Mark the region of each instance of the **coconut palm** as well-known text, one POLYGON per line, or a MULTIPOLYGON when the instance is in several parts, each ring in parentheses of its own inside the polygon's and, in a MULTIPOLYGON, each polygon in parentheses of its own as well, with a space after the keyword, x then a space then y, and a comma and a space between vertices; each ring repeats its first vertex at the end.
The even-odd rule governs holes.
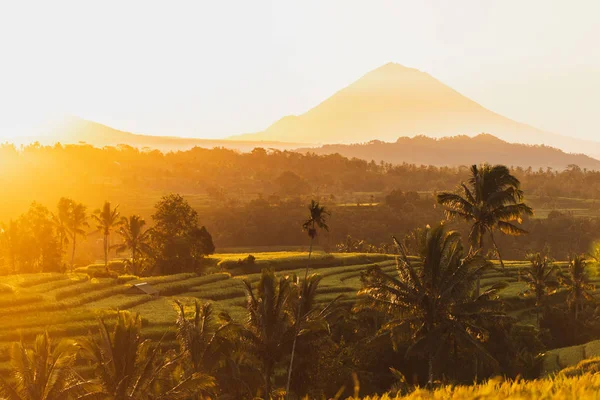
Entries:
POLYGON ((290 311, 288 301, 292 291, 291 283, 288 277, 277 279, 272 269, 263 269, 255 293, 250 282, 246 280, 244 282, 247 300, 248 319, 246 323, 245 336, 249 343, 251 351, 261 363, 264 382, 265 399, 271 399, 272 391, 272 377, 276 366, 282 359, 288 349, 287 345, 295 334, 295 329, 293 323, 293 317, 290 311))
POLYGON ((111 333, 102 319, 99 324, 99 338, 91 337, 81 341, 82 357, 96 366, 95 375, 100 385, 99 389, 88 394, 94 398, 112 398, 121 400, 146 399, 186 399, 192 396, 202 396, 208 394, 214 387, 214 378, 202 373, 194 373, 186 376, 177 368, 182 357, 172 352, 162 353, 160 343, 154 345, 150 340, 141 338, 141 316, 119 311, 117 321, 111 333))
POLYGON ((573 309, 575 318, 578 319, 579 310, 581 311, 586 302, 593 301, 594 298, 591 292, 595 290, 595 285, 590 283, 588 274, 586 270, 586 265, 587 261, 583 255, 571 255, 568 266, 568 272, 565 274, 559 274, 559 281, 566 289, 568 294, 567 299, 568 305, 573 309))
POLYGON ((286 398, 289 398, 295 350, 298 338, 305 334, 328 330, 329 328, 327 320, 336 310, 336 304, 341 295, 336 298, 323 307, 317 304, 316 297, 319 285, 323 277, 317 274, 312 274, 299 285, 297 277, 293 279, 294 283, 295 295, 290 297, 292 310, 296 318, 294 322, 294 327, 295 331, 292 348, 293 352, 290 361, 286 386, 286 398))
POLYGON ((390 333, 393 339, 410 340, 412 344, 407 351, 407 356, 415 352, 426 354, 428 361, 428 381, 430 385, 434 382, 435 362, 440 353, 449 348, 448 344, 452 342, 473 348, 478 356, 494 363, 493 359, 480 343, 487 333, 481 322, 501 319, 505 317, 500 311, 500 303, 495 299, 497 287, 491 287, 480 295, 474 298, 472 292, 476 280, 481 274, 488 264, 476 253, 469 252, 465 257, 459 233, 452 231, 446 231, 442 224, 434 228, 426 230, 425 247, 420 250, 422 265, 419 269, 410 261, 402 246, 396 241, 397 246, 400 254, 397 259, 397 277, 389 276, 376 266, 369 269, 363 276, 363 289, 359 290, 359 295, 365 296, 365 301, 356 308, 378 309, 389 315, 391 319, 381 329, 382 333, 390 333))
POLYGON ((473 224, 468 237, 473 249, 483 250, 484 244, 484 236, 489 233, 492 244, 502 266, 504 265, 500 252, 494 237, 495 230, 508 235, 520 235, 528 233, 514 224, 515 222, 520 224, 524 215, 532 215, 534 210, 523 202, 523 193, 521 189, 519 180, 512 175, 506 166, 484 164, 480 166, 474 165, 470 168, 471 176, 467 184, 462 183, 459 189, 462 193, 455 193, 445 192, 438 194, 437 199, 438 203, 445 207, 445 214, 448 219, 459 218, 473 224))
POLYGON ((64 249, 69 243, 69 221, 70 221, 73 204, 73 200, 66 198, 62 197, 59 201, 57 207, 57 213, 52 215, 52 219, 57 233, 59 237, 59 241, 61 249, 61 254, 64 249))
POLYGON ((523 273, 522 279, 530 287, 521 294, 527 297, 531 296, 535 298, 536 316, 536 321, 539 325, 539 313, 540 309, 543 304, 546 297, 556 292, 558 285, 556 274, 556 269, 550 257, 536 253, 528 256, 530 265, 523 273))
POLYGON ((194 313, 191 319, 186 318, 184 305, 178 301, 175 301, 179 308, 179 314, 176 322, 177 330, 176 336, 182 351, 189 357, 194 371, 201 371, 213 374, 217 372, 220 363, 227 354, 233 347, 232 343, 237 337, 237 327, 226 314, 222 316, 223 320, 222 322, 217 321, 211 303, 200 304, 196 300, 194 313))
POLYGON ((242 334, 243 327, 233 322, 227 313, 215 315, 212 304, 195 302, 194 312, 191 317, 186 317, 184 304, 176 300, 179 309, 179 313, 176 323, 177 330, 176 335, 180 347, 180 351, 185 357, 184 365, 186 374, 190 375, 196 372, 206 373, 217 378, 221 384, 218 389, 221 396, 227 395, 232 398, 241 399, 253 399, 262 379, 259 371, 252 366, 245 358, 239 356, 246 350, 239 339, 242 334))
MULTIPOLYGON (((316 237, 319 229, 327 231, 329 230, 326 219, 330 214, 327 209, 318 202, 312 200, 308 207, 309 213, 309 217, 302 225, 303 230, 307 232, 310 239, 309 251, 304 278, 303 284, 304 286, 307 282, 314 240, 316 237)), ((299 328, 298 324, 296 324, 296 334, 293 341, 289 368, 288 369, 288 378, 286 386, 286 393, 289 392, 292 371, 299 328)), ((300 308, 299 306, 296 318, 297 322, 301 321, 300 308)), ((301 293, 305 292, 303 288, 300 292, 301 293)))
POLYGON ((56 400, 76 398, 95 387, 92 383, 82 380, 73 368, 79 347, 74 341, 64 339, 54 346, 47 332, 37 336, 32 348, 28 348, 22 342, 14 343, 10 351, 12 371, 12 384, 0 377, 0 393, 3 399, 12 400, 56 400))
POLYGON ((308 207, 309 213, 309 217, 302 225, 303 230, 307 232, 310 239, 309 252, 307 264, 305 272, 305 280, 308 276, 308 272, 313 246, 314 240, 316 237, 319 229, 327 231, 329 230, 326 219, 330 214, 326 208, 314 200, 313 199, 308 207))
POLYGON ((131 273, 137 275, 142 272, 140 266, 140 256, 151 254, 151 247, 150 240, 151 230, 143 230, 146 223, 144 219, 137 215, 133 215, 128 218, 122 217, 120 226, 117 232, 118 232, 122 239, 121 243, 115 246, 117 253, 123 252, 129 250, 131 255, 129 263, 131 267, 131 273))
POLYGON ((79 203, 73 203, 71 206, 71 210, 69 219, 68 230, 71 235, 72 245, 71 268, 71 272, 73 272, 75 251, 77 238, 79 236, 84 236, 87 234, 83 228, 89 227, 87 220, 88 216, 87 215, 86 208, 83 204, 79 203))
POLYGON ((111 232, 121 224, 121 219, 119 219, 120 214, 118 210, 118 205, 112 208, 110 202, 106 201, 102 209, 96 210, 92 216, 96 223, 98 231, 102 232, 103 236, 104 258, 106 271, 108 272, 108 258, 110 245, 109 243, 111 232))

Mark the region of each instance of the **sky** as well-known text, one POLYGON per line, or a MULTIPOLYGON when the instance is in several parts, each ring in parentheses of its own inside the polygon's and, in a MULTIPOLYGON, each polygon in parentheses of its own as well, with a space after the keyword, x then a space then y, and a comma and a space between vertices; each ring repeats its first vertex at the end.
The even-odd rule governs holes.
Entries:
POLYGON ((542 0, 496 1, 455 0, 369 1, 337 0, 322 1, 148 1, 58 1, 0 1, 0 138, 41 133, 40 124, 61 115, 74 115, 134 133, 212 138, 259 131, 286 115, 303 113, 367 72, 391 61, 426 72, 494 112, 548 131, 589 139, 600 138, 600 54, 598 50, 600 2, 595 0, 559 1, 542 0))

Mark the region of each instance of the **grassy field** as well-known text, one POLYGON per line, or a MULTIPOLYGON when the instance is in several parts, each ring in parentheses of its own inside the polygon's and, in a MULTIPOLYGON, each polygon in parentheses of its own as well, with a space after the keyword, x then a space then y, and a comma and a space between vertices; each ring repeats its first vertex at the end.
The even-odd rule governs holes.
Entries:
POLYGON ((370 396, 361 399, 366 400, 396 400, 400 399, 415 400, 436 400, 487 399, 492 400, 496 399, 549 400, 553 399, 560 400, 577 400, 598 399, 600 388, 600 374, 587 373, 582 375, 569 377, 562 374, 544 379, 529 381, 520 380, 512 381, 503 381, 499 379, 492 379, 485 383, 471 386, 443 386, 433 391, 418 389, 407 396, 397 395, 370 396))
MULTIPOLYGON (((267 253, 252 253, 256 258, 253 264, 248 265, 238 261, 248 255, 241 253, 217 254, 209 260, 213 270, 211 274, 200 276, 191 273, 143 278, 127 275, 116 278, 90 278, 84 268, 73 274, 54 273, 5 276, 0 287, 0 370, 7 368, 9 343, 21 339, 30 340, 46 329, 55 337, 78 336, 96 332, 98 318, 109 320, 115 317, 117 310, 128 310, 139 313, 143 317, 144 335, 159 340, 167 331, 166 341, 174 341, 174 323, 177 315, 174 301, 178 300, 186 304, 190 312, 195 300, 214 302, 215 309, 229 312, 234 319, 241 320, 245 318, 245 297, 242 280, 247 279, 254 284, 259 280, 261 267, 272 267, 281 274, 303 274, 308 253, 290 252, 271 252, 267 253), (157 298, 142 294, 126 294, 131 285, 140 282, 148 282, 160 291, 161 296, 157 298)), ((311 262, 311 272, 317 272, 323 276, 318 297, 318 302, 328 302, 341 295, 341 303, 355 302, 357 291, 360 287, 360 274, 371 265, 377 264, 388 272, 393 272, 395 265, 394 256, 382 254, 355 254, 351 253, 329 254, 315 252, 311 262)), ((507 270, 501 271, 498 265, 486 272, 482 280, 483 288, 499 282, 507 282, 507 287, 501 293, 507 302, 509 314, 525 323, 533 323, 535 319, 531 300, 524 299, 519 295, 526 287, 519 279, 520 271, 527 266, 527 262, 506 262, 507 270)), ((560 367, 572 364, 563 357, 559 363, 560 367)))

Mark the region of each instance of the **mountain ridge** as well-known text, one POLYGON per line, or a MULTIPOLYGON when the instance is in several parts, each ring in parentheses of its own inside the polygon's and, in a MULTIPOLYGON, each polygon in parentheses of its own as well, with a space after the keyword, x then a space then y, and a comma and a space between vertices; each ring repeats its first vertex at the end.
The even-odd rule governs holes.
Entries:
POLYGON ((575 165, 592 170, 600 170, 600 160, 591 157, 584 154, 576 154, 568 153, 550 146, 509 143, 490 134, 480 134, 473 137, 462 135, 452 137, 432 138, 426 136, 406 137, 400 137, 394 142, 387 142, 376 140, 358 144, 336 144, 326 145, 316 148, 300 148, 294 150, 303 153, 309 152, 320 155, 333 154, 339 154, 345 157, 362 159, 367 161, 384 162, 399 164, 405 163, 409 164, 443 166, 456 166, 476 164, 487 162, 491 164, 503 164, 511 166, 527 168, 551 168, 559 170, 566 169, 570 165, 575 165))

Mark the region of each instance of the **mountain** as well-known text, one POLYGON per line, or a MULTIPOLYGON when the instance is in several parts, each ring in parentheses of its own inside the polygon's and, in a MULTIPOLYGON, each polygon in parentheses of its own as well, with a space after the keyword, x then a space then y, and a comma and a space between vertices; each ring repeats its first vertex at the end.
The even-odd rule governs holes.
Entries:
POLYGON ((464 135, 472 136, 485 132, 490 133, 506 141, 530 144, 544 144, 568 151, 600 156, 600 142, 581 140, 545 132, 525 124, 513 121, 489 110, 457 92, 426 73, 394 63, 389 63, 368 73, 355 82, 344 88, 302 115, 284 117, 260 133, 241 135, 232 138, 247 140, 299 141, 313 143, 358 143, 376 139, 392 141, 401 136, 427 135, 433 137, 464 135))
POLYGON ((377 162, 383 161, 396 164, 403 163, 442 166, 453 166, 477 164, 487 162, 491 164, 503 164, 511 166, 531 167, 535 169, 550 167, 554 169, 565 169, 568 165, 573 164, 592 170, 600 170, 600 161, 583 154, 570 154, 558 149, 542 145, 530 145, 509 143, 489 134, 481 134, 474 137, 464 135, 437 139, 424 136, 418 136, 413 138, 401 137, 395 142, 372 141, 367 143, 346 145, 341 144, 333 145, 327 145, 317 148, 303 148, 295 150, 302 153, 307 152, 325 155, 337 153, 349 158, 353 157, 369 161, 373 160, 377 162))
POLYGON ((250 151, 256 147, 270 148, 285 150, 307 145, 306 142, 286 143, 275 141, 246 140, 210 139, 184 138, 171 136, 156 136, 135 134, 118 130, 102 124, 74 117, 69 117, 53 123, 44 136, 33 138, 21 138, 17 144, 38 141, 43 144, 53 144, 59 142, 63 144, 76 144, 83 143, 92 145, 97 147, 121 145, 122 144, 140 148, 146 147, 163 151, 187 150, 196 146, 207 148, 222 147, 242 151, 250 151))

